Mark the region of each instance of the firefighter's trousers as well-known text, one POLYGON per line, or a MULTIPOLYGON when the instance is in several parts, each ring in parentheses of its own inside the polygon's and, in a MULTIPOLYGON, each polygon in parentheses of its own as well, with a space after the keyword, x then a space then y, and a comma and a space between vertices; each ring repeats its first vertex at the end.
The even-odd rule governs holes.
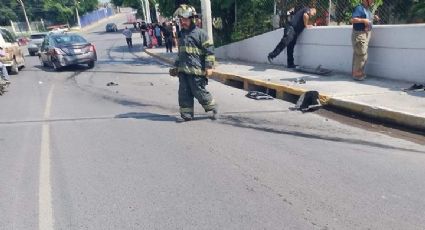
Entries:
POLYGON ((205 88, 208 83, 208 79, 203 76, 192 75, 183 73, 179 73, 179 103, 181 116, 184 118, 193 118, 194 110, 194 99, 195 97, 202 106, 206 112, 216 109, 216 105, 214 100, 210 92, 205 88))

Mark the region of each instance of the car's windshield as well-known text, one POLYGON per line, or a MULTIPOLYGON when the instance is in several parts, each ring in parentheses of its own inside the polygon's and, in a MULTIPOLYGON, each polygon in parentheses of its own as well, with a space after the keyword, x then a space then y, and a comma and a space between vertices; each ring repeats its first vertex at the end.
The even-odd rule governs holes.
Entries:
POLYGON ((56 44, 65 44, 82 43, 87 43, 87 41, 82 37, 78 35, 62 35, 58 36, 54 36, 53 39, 56 44))

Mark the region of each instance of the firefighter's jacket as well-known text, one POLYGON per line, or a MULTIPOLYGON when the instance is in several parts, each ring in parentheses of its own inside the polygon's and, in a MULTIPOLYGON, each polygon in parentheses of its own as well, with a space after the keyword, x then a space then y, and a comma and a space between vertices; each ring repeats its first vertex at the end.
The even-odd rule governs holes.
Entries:
POLYGON ((215 61, 214 50, 214 46, 212 42, 208 39, 208 35, 201 29, 193 25, 189 30, 182 29, 180 33, 179 45, 178 52, 178 56, 175 62, 175 66, 178 68, 178 72, 188 74, 190 75, 205 76, 205 69, 213 68, 215 61))

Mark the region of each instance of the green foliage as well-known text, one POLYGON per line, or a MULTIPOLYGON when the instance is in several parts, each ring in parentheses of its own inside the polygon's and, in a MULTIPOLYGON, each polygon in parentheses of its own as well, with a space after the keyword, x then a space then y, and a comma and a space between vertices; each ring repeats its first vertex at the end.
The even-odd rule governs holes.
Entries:
POLYGON ((271 17, 273 13, 273 9, 266 1, 260 0, 250 0, 238 5, 237 10, 238 20, 236 24, 233 32, 231 37, 232 41, 237 41, 272 30, 271 17))
MULTIPOLYGON (((27 15, 30 21, 37 21, 41 19, 55 23, 76 23, 75 10, 76 7, 75 0, 23 0, 25 7, 27 15)), ((10 20, 17 21, 25 21, 23 11, 21 6, 17 0, 0 0, 0 25, 10 25, 10 20)), ((98 0, 79 0, 77 5, 80 16, 86 13, 96 9, 98 5, 98 0)))
POLYGON ((62 23, 68 22, 70 18, 71 18, 73 14, 73 10, 70 8, 65 6, 59 2, 58 2, 54 0, 46 0, 44 3, 44 11, 48 16, 49 14, 48 20, 52 20, 53 22, 62 23))
POLYGON ((409 18, 412 22, 425 22, 425 0, 421 0, 416 2, 411 6, 411 8, 409 18))
POLYGON ((0 8, 0 25, 6 25, 10 24, 10 20, 17 20, 17 18, 18 18, 16 14, 13 10, 8 7, 4 7, 0 8))

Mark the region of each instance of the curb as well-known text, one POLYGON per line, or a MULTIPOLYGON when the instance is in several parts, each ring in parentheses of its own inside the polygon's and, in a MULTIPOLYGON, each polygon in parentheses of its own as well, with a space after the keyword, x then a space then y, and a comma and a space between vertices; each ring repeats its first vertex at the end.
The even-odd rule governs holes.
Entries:
MULTIPOLYGON (((319 94, 320 100, 323 105, 329 106, 359 114, 378 120, 395 124, 417 130, 425 131, 425 117, 421 117, 416 115, 392 110, 387 108, 373 106, 357 102, 336 98, 327 95, 319 94)), ((235 85, 230 82, 239 82, 238 87, 245 90, 253 90, 264 89, 268 92, 271 91, 277 99, 283 99, 288 96, 299 96, 308 90, 290 86, 273 83, 261 80, 253 79, 248 77, 235 74, 213 71, 213 79, 217 80, 225 84, 235 85)), ((151 56, 161 60, 169 64, 174 64, 174 60, 151 52, 145 49, 144 52, 151 56)))

